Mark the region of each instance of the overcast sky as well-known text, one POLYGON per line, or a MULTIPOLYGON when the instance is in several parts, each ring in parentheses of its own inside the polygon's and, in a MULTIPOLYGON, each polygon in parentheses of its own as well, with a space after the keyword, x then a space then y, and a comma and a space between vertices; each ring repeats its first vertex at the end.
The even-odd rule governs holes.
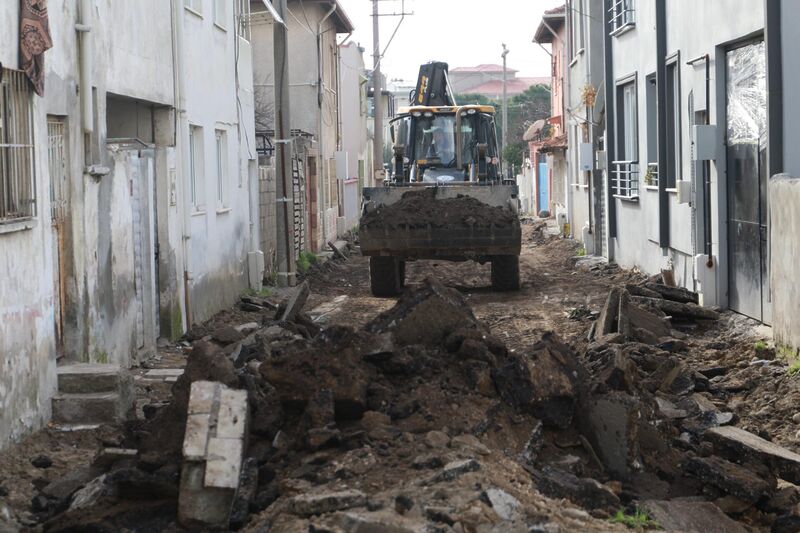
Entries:
MULTIPOLYGON (((520 71, 518 76, 550 76, 550 57, 531 41, 544 11, 564 3, 554 0, 405 0, 406 11, 415 12, 403 22, 382 63, 382 69, 389 80, 399 78, 415 83, 420 64, 433 60, 447 61, 451 68, 486 63, 501 64, 502 42, 509 47, 508 66, 520 71)), ((372 0, 338 0, 357 29, 351 39, 367 49, 364 55, 367 67, 372 68, 372 0)), ((382 16, 380 34, 383 49, 400 18, 382 16)), ((402 5, 401 0, 383 0, 379 2, 381 13, 400 13, 402 5)))

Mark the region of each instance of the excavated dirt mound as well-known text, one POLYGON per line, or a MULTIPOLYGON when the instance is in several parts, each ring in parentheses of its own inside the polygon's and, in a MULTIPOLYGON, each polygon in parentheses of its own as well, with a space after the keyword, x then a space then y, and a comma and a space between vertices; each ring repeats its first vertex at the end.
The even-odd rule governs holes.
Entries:
POLYGON ((400 201, 388 206, 384 206, 364 215, 360 224, 362 228, 370 229, 385 228, 462 228, 467 227, 482 228, 497 227, 504 228, 521 226, 517 215, 505 208, 487 205, 472 197, 464 196, 446 199, 436 199, 436 188, 425 188, 404 193, 400 201))

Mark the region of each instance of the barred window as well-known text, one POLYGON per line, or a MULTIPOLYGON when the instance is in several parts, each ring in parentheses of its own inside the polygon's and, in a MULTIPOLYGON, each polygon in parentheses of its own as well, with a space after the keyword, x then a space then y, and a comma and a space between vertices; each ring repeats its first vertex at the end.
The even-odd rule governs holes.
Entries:
POLYGON ((32 89, 23 72, 3 68, 0 72, 0 224, 34 217, 36 213, 35 195, 33 129, 32 118, 32 89))

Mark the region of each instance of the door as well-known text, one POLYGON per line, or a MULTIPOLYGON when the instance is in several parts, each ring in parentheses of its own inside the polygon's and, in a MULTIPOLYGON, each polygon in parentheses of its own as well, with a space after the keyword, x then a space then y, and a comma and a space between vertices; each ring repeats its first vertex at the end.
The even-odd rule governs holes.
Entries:
POLYGON ((127 159, 131 193, 135 299, 135 325, 136 343, 141 359, 154 350, 159 334, 157 272, 158 254, 156 219, 154 156, 153 149, 127 152, 123 157, 127 159))
POLYGON ((48 166, 50 178, 50 190, 51 222, 53 230, 53 239, 52 243, 55 304, 55 331, 57 358, 64 356, 64 310, 66 294, 65 263, 66 258, 64 253, 66 225, 68 212, 67 195, 67 172, 68 166, 65 122, 60 118, 48 117, 48 166))
POLYGON ((732 310, 766 323, 771 322, 771 308, 769 300, 768 249, 768 232, 766 156, 766 61, 764 41, 729 50, 727 54, 727 168, 729 281, 729 305, 732 310))
POLYGON ((548 166, 546 161, 540 161, 538 165, 537 180, 537 201, 538 211, 549 211, 549 179, 548 166))

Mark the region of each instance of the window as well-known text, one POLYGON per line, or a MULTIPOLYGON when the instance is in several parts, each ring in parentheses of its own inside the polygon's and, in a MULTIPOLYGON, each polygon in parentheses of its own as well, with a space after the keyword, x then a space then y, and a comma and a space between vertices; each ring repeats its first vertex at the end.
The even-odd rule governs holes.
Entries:
POLYGON ((622 31, 635 25, 635 0, 613 0, 612 6, 609 11, 611 15, 612 34, 621 33, 622 31))
POLYGON ((224 130, 216 130, 215 135, 216 157, 217 191, 217 205, 218 209, 224 209, 228 207, 228 157, 227 134, 224 130))
POLYGON ((658 185, 658 126, 657 103, 657 79, 655 73, 647 76, 645 85, 646 93, 646 139, 647 169, 645 177, 645 185, 654 187, 658 185))
POLYGON ((184 0, 184 7, 198 14, 202 15, 203 11, 203 0, 184 0))
POLYGON ((681 143, 680 100, 681 96, 680 89, 679 62, 676 56, 667 64, 666 73, 666 83, 667 95, 666 99, 667 115, 666 131, 667 151, 667 157, 663 174, 667 188, 675 188, 681 172, 681 143))
POLYGON ((228 25, 227 14, 227 6, 230 0, 214 0, 214 23, 221 28, 225 29, 228 25))
POLYGON ((638 175, 639 171, 638 154, 638 129, 637 94, 636 75, 619 82, 618 81, 616 98, 617 112, 616 157, 612 166, 614 194, 624 198, 633 198, 638 197, 638 175))
POLYGON ((572 29, 571 34, 571 56, 573 57, 579 54, 584 48, 584 20, 586 12, 584 0, 574 0, 570 15, 572 29))
POLYGON ((196 211, 202 211, 204 204, 204 186, 203 143, 203 128, 195 126, 190 126, 189 144, 190 160, 190 197, 192 206, 194 206, 196 211))
POLYGON ((32 90, 22 71, 3 69, 0 84, 0 224, 36 216, 34 168, 34 152, 31 101, 32 103, 32 90))

